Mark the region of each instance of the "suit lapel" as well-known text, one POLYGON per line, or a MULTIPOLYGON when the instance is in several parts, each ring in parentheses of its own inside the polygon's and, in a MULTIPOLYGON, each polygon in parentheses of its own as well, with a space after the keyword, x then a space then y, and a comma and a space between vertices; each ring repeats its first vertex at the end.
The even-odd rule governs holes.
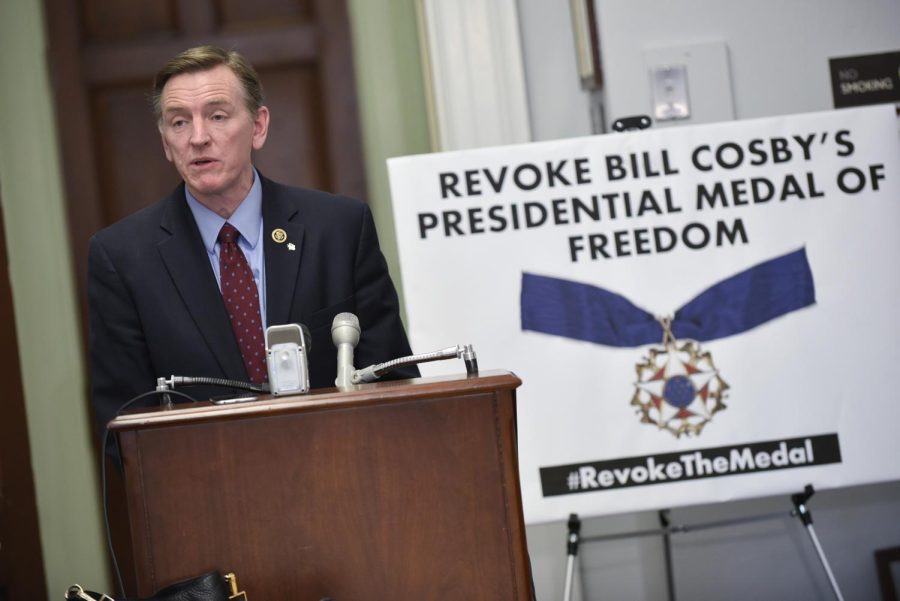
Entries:
POLYGON ((266 271, 267 325, 277 325, 291 322, 291 309, 297 283, 299 266, 303 250, 304 230, 297 207, 286 198, 279 186, 262 177, 263 205, 263 221, 264 251, 266 271), (283 237, 278 230, 283 230, 283 237))
MULTIPOLYGON (((229 319, 198 229, 185 199, 182 185, 169 199, 168 205, 160 225, 170 235, 159 243, 157 248, 177 290, 190 314, 226 377, 241 380, 247 380, 246 370, 233 334, 229 319)), ((211 374, 183 374, 190 376, 211 374)))

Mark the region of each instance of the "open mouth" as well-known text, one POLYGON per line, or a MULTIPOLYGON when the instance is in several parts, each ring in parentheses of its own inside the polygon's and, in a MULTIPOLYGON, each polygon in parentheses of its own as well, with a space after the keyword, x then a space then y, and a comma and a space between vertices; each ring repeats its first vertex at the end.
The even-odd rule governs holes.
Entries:
POLYGON ((211 159, 201 158, 203 159, 198 159, 191 162, 192 165, 202 167, 213 163, 215 161, 211 159))

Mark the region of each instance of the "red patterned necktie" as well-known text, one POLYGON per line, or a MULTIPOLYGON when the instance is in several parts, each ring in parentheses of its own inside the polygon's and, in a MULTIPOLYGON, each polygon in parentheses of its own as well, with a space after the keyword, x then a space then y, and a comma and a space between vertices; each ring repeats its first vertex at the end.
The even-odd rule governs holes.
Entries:
POLYGON ((266 358, 258 291, 250 268, 243 253, 236 242, 240 232, 229 223, 225 223, 219 233, 218 240, 220 244, 219 257, 221 291, 250 381, 261 384, 267 380, 266 358))

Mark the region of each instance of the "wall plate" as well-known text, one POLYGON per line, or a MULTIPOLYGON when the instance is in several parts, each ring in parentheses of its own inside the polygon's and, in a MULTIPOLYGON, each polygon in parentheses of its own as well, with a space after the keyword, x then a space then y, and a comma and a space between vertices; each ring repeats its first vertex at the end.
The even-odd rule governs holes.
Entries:
POLYGON ((653 99, 653 108, 654 116, 657 121, 665 121, 681 119, 686 119, 690 117, 690 108, 687 84, 687 69, 685 65, 667 65, 651 67, 651 79, 653 99))

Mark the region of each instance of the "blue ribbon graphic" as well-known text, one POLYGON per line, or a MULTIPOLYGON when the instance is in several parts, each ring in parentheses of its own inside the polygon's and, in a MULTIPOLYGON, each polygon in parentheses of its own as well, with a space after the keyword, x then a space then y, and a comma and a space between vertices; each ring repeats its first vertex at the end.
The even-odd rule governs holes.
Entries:
MULTIPOLYGON (((761 263, 711 286, 676 311, 671 323, 672 335, 677 339, 688 339, 704 342, 742 333, 778 317, 813 304, 815 300, 814 284, 805 249, 801 249, 761 263)), ((523 272, 521 295, 521 324, 523 329, 616 347, 633 347, 662 342, 663 327, 652 314, 638 307, 622 296, 599 287, 572 281, 523 272)))

